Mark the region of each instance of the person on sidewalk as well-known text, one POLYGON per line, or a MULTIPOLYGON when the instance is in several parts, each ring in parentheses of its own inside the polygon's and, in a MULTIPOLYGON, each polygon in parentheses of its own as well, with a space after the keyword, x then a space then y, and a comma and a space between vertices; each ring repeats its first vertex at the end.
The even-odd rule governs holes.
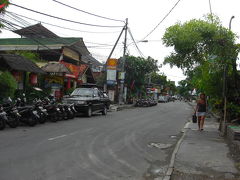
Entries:
POLYGON ((206 114, 207 106, 206 97, 204 93, 202 93, 200 94, 200 98, 197 102, 197 105, 195 111, 196 115, 198 119, 198 127, 200 131, 203 131, 203 128, 206 114))

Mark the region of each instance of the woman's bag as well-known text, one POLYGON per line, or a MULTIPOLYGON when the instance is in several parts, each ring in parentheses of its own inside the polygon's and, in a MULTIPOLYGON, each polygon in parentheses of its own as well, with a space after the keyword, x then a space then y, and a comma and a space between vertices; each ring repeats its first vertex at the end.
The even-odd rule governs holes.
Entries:
POLYGON ((195 123, 197 122, 197 118, 196 114, 193 114, 192 118, 192 122, 195 123))

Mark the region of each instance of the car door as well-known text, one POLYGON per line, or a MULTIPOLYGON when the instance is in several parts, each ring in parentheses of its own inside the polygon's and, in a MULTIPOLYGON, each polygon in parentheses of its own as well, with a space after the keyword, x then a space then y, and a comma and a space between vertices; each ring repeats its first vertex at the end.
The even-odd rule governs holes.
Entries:
POLYGON ((94 89, 93 92, 93 100, 92 107, 93 111, 97 111, 102 109, 101 106, 100 95, 98 90, 96 89, 94 89))

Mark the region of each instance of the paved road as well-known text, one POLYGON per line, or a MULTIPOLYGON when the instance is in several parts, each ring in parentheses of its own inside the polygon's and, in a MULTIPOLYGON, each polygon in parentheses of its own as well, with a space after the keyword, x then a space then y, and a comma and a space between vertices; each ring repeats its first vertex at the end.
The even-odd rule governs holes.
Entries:
POLYGON ((158 106, 143 108, 126 109, 122 111, 108 113, 108 116, 96 115, 90 118, 80 117, 73 120, 65 121, 54 123, 48 123, 31 128, 27 127, 20 127, 16 129, 6 129, 0 133, 0 180, 129 180, 151 179, 157 174, 162 176, 166 169, 172 152, 177 141, 181 134, 180 132, 192 111, 189 105, 183 102, 172 102, 164 104, 158 104, 158 106))

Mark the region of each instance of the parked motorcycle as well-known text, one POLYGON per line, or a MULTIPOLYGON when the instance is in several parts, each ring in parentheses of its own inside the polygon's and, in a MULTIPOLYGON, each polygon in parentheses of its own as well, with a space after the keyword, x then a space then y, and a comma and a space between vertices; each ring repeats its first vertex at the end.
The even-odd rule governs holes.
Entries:
POLYGON ((21 122, 30 126, 34 126, 39 122, 40 116, 39 116, 37 111, 34 108, 34 106, 28 105, 27 107, 26 103, 26 99, 24 96, 21 100, 21 98, 17 98, 16 102, 17 110, 18 110, 20 115, 21 115, 20 119, 20 123, 21 122))
POLYGON ((54 102, 51 102, 49 98, 44 98, 43 102, 43 106, 45 110, 46 108, 48 115, 49 116, 47 116, 50 121, 52 122, 56 122, 60 120, 61 120, 61 112, 60 110, 54 102))
POLYGON ((1 130, 5 129, 7 118, 7 114, 3 109, 2 105, 0 105, 0 130, 1 130))
POLYGON ((40 117, 38 122, 41 124, 45 123, 47 121, 48 115, 47 110, 43 107, 43 103, 40 99, 36 99, 35 98, 34 103, 33 107, 34 105, 34 110, 36 110, 39 116, 40 117))
POLYGON ((21 116, 18 111, 14 103, 13 103, 11 98, 9 97, 5 102, 5 103, 0 106, 2 107, 4 112, 6 112, 6 123, 9 127, 13 128, 17 128, 15 127, 19 126, 19 120, 21 116))

